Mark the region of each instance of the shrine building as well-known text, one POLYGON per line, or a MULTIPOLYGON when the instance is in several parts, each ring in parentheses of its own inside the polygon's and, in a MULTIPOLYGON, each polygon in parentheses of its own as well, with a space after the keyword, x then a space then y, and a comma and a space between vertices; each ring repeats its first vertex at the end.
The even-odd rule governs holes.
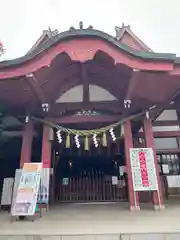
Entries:
POLYGON ((180 129, 179 125, 180 87, 180 59, 175 54, 154 52, 134 34, 129 26, 115 27, 115 37, 95 29, 91 26, 84 28, 81 21, 78 30, 73 27, 62 33, 49 29, 44 32, 26 55, 17 59, 0 62, 0 181, 1 189, 4 177, 14 177, 15 170, 22 167, 25 162, 43 162, 43 167, 51 169, 50 186, 50 202, 94 202, 98 201, 107 202, 128 202, 131 210, 139 209, 142 201, 152 203, 155 208, 164 207, 164 201, 173 194, 179 194, 176 188, 169 189, 167 177, 172 175, 177 177, 180 173, 180 129), (154 163, 157 179, 157 191, 139 191, 134 192, 130 153, 130 148, 149 148, 153 150, 154 163))

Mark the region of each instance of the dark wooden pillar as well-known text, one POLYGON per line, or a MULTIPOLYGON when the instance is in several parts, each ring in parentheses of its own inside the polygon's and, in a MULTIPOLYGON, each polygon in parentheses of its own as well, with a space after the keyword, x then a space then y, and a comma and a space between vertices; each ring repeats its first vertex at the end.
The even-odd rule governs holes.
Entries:
POLYGON ((87 74, 86 69, 86 65, 82 63, 81 66, 81 75, 83 86, 83 105, 87 106, 86 105, 89 101, 89 86, 87 74))
POLYGON ((31 162, 32 150, 33 134, 34 134, 33 131, 33 123, 31 119, 30 118, 28 123, 25 123, 24 128, 22 139, 21 158, 20 156, 20 168, 23 168, 24 163, 28 163, 31 162))
POLYGON ((153 132, 152 127, 152 122, 150 118, 148 119, 144 119, 144 133, 145 143, 147 148, 152 148, 154 155, 154 164, 156 169, 156 173, 158 186, 158 191, 154 191, 153 194, 153 201, 154 207, 155 209, 164 208, 164 201, 162 191, 161 180, 160 182, 159 167, 157 161, 156 152, 155 148, 153 132), (159 193, 159 197, 158 195, 159 193))
POLYGON ((127 174, 128 186, 128 191, 129 201, 130 209, 131 211, 135 210, 139 210, 140 209, 139 204, 139 194, 134 192, 133 185, 132 175, 130 159, 130 148, 133 148, 133 141, 132 134, 131 123, 132 122, 128 121, 124 123, 124 133, 125 149, 126 167, 127 174))

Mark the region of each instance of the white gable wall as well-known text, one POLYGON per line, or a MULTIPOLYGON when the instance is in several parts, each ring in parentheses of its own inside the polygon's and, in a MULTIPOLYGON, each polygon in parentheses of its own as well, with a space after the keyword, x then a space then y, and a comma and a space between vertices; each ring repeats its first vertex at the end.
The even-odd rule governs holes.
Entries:
POLYGON ((101 87, 96 85, 91 85, 90 83, 89 88, 89 97, 91 102, 96 101, 116 101, 117 99, 117 98, 113 96, 110 92, 105 89, 101 87))
POLYGON ((66 92, 56 100, 56 103, 66 103, 73 102, 71 103, 76 102, 82 102, 83 100, 83 85, 79 85, 77 86, 76 86, 72 88, 66 92))
POLYGON ((176 110, 175 110, 169 109, 171 110, 164 110, 156 120, 159 121, 166 121, 171 120, 169 121, 174 120, 178 120, 178 118, 176 110))
MULTIPOLYGON (((89 84, 89 99, 91 102, 98 101, 114 101, 118 99, 110 93, 110 92, 103 88, 96 85, 89 84)), ((56 103, 60 103, 81 102, 83 101, 83 85, 79 85, 77 86, 72 88, 66 92, 56 100, 56 103)))

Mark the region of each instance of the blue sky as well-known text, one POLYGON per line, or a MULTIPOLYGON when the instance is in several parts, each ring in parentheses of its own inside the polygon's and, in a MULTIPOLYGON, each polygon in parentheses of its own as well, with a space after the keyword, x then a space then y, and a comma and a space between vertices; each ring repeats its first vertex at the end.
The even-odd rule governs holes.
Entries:
POLYGON ((1 10, 0 17, 0 39, 3 43, 6 49, 6 54, 0 60, 19 57, 25 54, 41 34, 43 30, 49 27, 63 31, 67 30, 71 26, 78 27, 78 22, 82 20, 85 27, 92 25, 97 29, 104 31, 112 35, 115 35, 114 27, 119 26, 123 23, 130 25, 135 34, 139 36, 149 47, 158 52, 171 52, 180 54, 180 26, 179 28, 180 19, 179 14, 180 4, 179 0, 123 0, 59 0, 0 0, 0 6, 1 10))

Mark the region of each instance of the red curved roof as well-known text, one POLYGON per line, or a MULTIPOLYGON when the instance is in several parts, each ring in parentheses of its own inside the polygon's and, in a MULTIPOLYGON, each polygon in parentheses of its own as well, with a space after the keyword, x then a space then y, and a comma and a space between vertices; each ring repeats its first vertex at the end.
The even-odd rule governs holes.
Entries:
MULTIPOLYGON (((149 52, 141 52, 133 49, 121 43, 114 38, 102 32, 91 29, 82 29, 80 30, 71 30, 60 34, 48 40, 39 47, 22 58, 4 62, 0 62, 0 101, 11 108, 15 106, 21 109, 25 109, 30 108, 32 112, 39 109, 40 104, 45 102, 54 104, 56 99, 69 89, 81 83, 82 83, 82 68, 86 68, 86 81, 99 85, 109 90, 118 100, 117 110, 120 112, 124 111, 124 101, 129 99, 133 102, 131 109, 125 110, 130 114, 142 110, 148 109, 154 105, 161 105, 169 102, 180 87, 179 70, 178 60, 175 54, 161 54, 149 52)), ((59 109, 64 107, 59 106, 59 109)))

